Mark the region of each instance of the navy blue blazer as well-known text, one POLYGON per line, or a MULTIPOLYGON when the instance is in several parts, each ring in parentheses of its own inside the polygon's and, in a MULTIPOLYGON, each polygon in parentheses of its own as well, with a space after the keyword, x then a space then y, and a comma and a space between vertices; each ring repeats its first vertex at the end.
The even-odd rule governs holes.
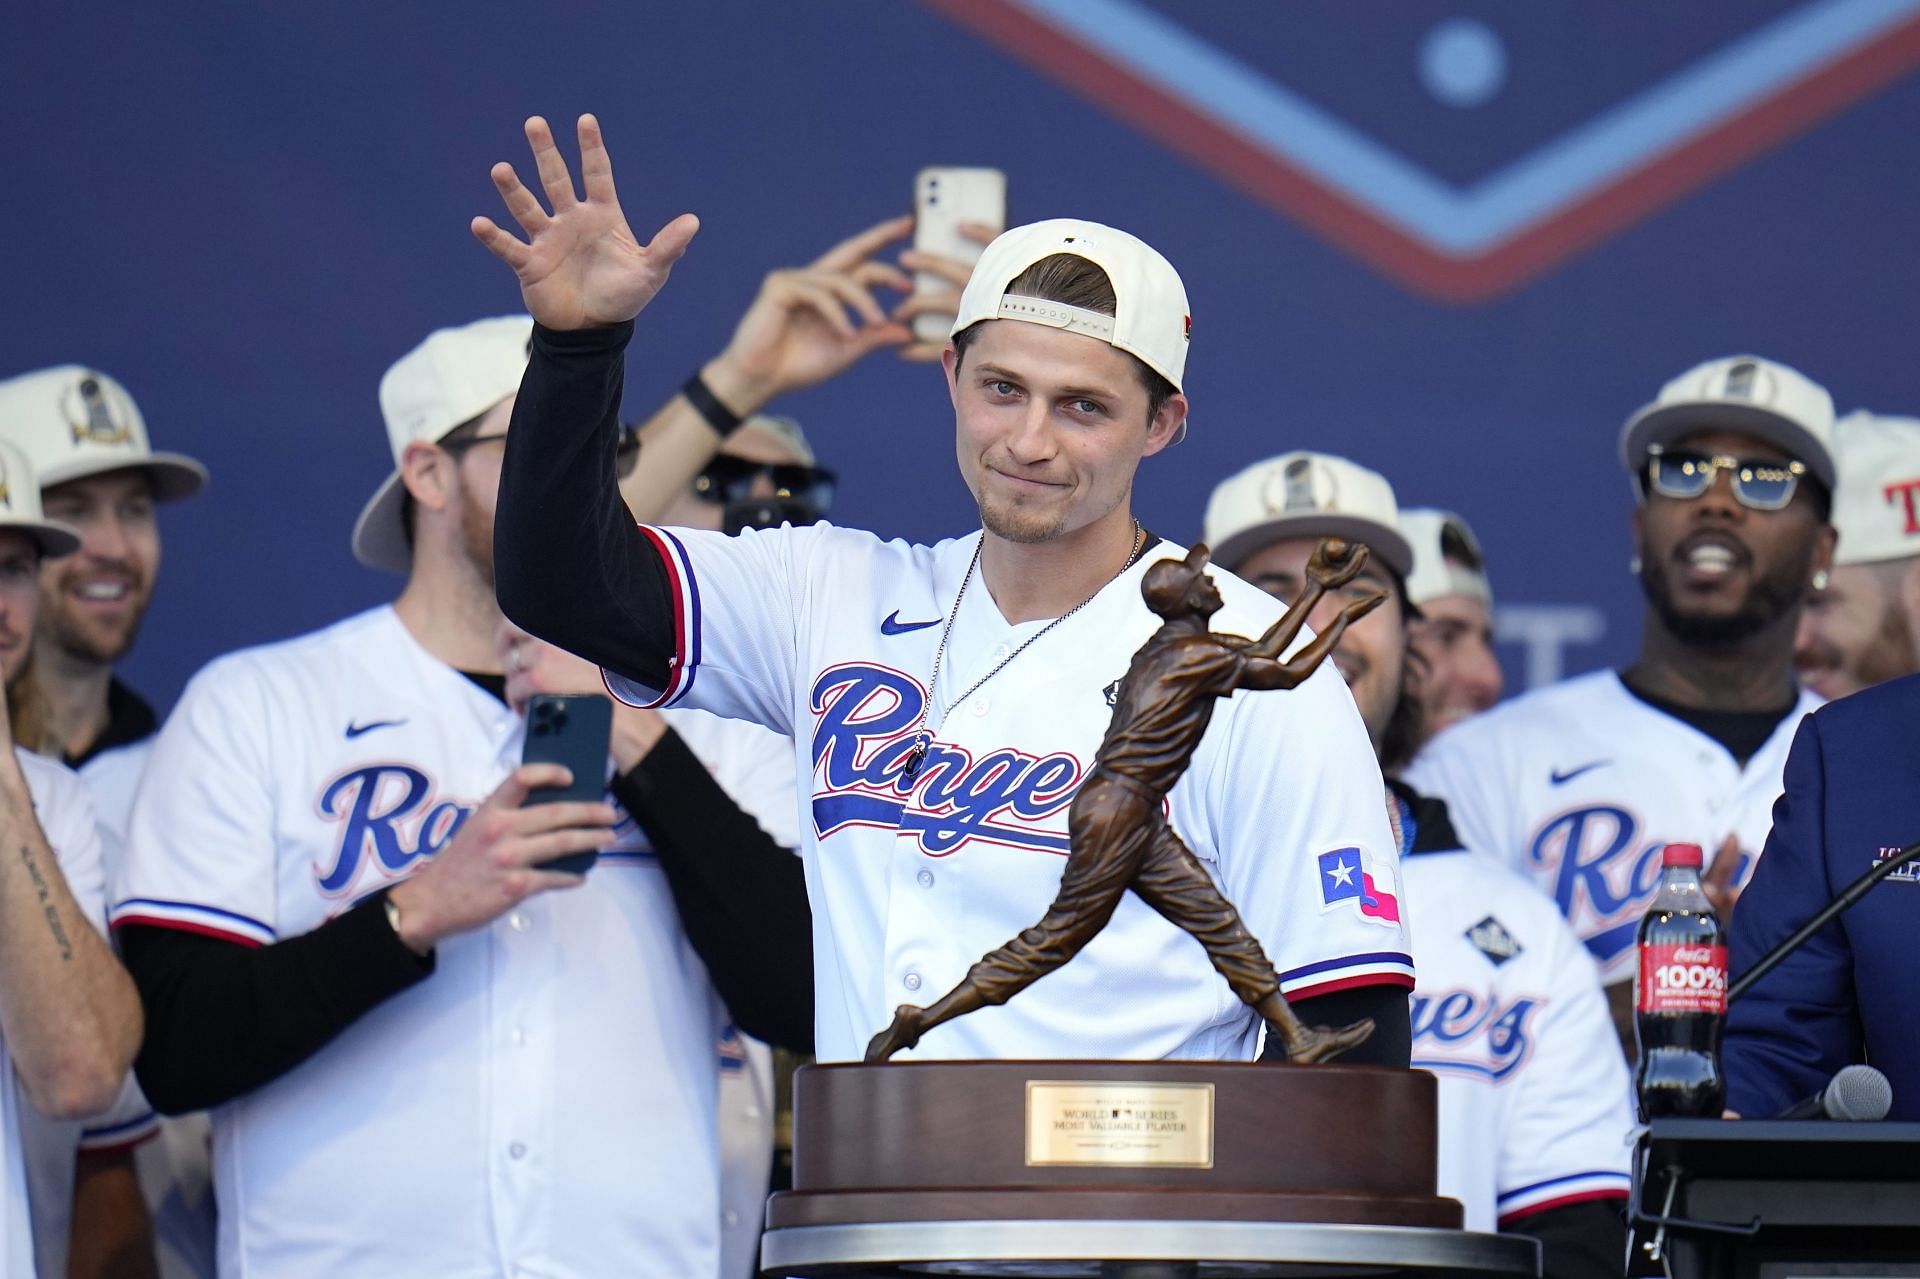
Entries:
MULTIPOLYGON (((1748 1118, 1768 1117, 1819 1091, 1841 1066, 1865 1060, 1886 1074, 1893 1086, 1892 1119, 1920 1120, 1920 868, 1911 866, 1880 882, 1731 1007, 1724 1056, 1730 1107, 1748 1118)), ((1755 872, 1733 911, 1731 967, 1734 979, 1878 860, 1920 838, 1920 674, 1889 682, 1824 706, 1802 720, 1784 770, 1784 792, 1774 807, 1774 824, 1755 872)))

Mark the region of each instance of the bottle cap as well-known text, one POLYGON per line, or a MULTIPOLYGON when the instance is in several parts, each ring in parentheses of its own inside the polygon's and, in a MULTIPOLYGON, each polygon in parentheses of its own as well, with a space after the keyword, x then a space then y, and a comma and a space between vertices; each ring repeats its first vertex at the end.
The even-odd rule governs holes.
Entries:
POLYGON ((1699 870, 1703 864, 1703 850, 1700 845, 1688 843, 1672 843, 1665 845, 1662 855, 1662 868, 1685 867, 1699 870))

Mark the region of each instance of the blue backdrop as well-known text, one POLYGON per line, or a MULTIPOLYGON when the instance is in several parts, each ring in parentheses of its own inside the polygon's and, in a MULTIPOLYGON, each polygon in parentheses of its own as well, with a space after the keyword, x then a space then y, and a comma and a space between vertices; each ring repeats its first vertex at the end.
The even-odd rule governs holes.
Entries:
MULTIPOLYGON (((991 164, 1007 170, 1015 220, 1076 213, 1125 226, 1162 248, 1183 271, 1193 303, 1192 438, 1144 469, 1138 508, 1155 530, 1190 539, 1211 484, 1248 461, 1295 446, 1337 450, 1387 472, 1407 504, 1449 504, 1475 523, 1505 604, 1595 608, 1593 641, 1564 648, 1569 672, 1629 655, 1640 607, 1625 568, 1628 489, 1613 452, 1621 420, 1697 359, 1749 349, 1791 363, 1829 385, 1842 407, 1916 410, 1920 86, 1912 0, 1801 0, 1693 7, 1613 0, 1351 4, 1349 0, 998 0, 516 4, 186 3, 158 6, 29 3, 11 12, 0 64, 12 159, 4 211, 8 299, 2 372, 87 361, 128 384, 160 445, 206 461, 213 488, 163 513, 166 558, 156 604, 127 673, 161 702, 216 652, 306 629, 391 595, 399 583, 358 567, 346 546, 353 515, 390 467, 374 393, 381 370, 431 328, 517 307, 512 280, 466 233, 471 214, 498 211, 487 166, 523 156, 523 115, 601 114, 629 215, 644 233, 687 208, 706 226, 641 326, 629 369, 629 411, 644 413, 721 344, 761 277, 907 205, 911 175, 925 164, 991 164)), ((880 358, 788 405, 844 479, 839 521, 926 540, 973 527, 937 369, 880 358)))

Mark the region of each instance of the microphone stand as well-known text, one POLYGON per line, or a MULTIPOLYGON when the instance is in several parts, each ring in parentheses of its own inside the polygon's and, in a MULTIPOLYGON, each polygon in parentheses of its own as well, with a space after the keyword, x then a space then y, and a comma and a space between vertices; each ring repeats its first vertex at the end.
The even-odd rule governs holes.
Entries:
POLYGON ((1738 999, 1754 984, 1838 915, 1859 900, 1872 887, 1898 869, 1920 858, 1920 840, 1899 850, 1895 855, 1877 863, 1845 888, 1831 901, 1785 939, 1770 950, 1738 980, 1732 983, 1728 992, 1728 1002, 1738 999))

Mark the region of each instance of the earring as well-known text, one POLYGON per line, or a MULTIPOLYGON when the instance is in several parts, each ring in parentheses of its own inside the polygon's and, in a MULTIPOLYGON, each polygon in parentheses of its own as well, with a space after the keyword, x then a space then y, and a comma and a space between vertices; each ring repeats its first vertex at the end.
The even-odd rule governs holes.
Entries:
POLYGON ((1812 588, 1817 591, 1823 591, 1827 589, 1829 582, 1829 575, 1827 570, 1823 568, 1815 571, 1812 577, 1812 588))
POLYGON ((1636 577, 1640 576, 1642 569, 1642 563, 1641 558, 1637 553, 1630 558, 1629 565, 1629 571, 1631 575, 1636 577))

